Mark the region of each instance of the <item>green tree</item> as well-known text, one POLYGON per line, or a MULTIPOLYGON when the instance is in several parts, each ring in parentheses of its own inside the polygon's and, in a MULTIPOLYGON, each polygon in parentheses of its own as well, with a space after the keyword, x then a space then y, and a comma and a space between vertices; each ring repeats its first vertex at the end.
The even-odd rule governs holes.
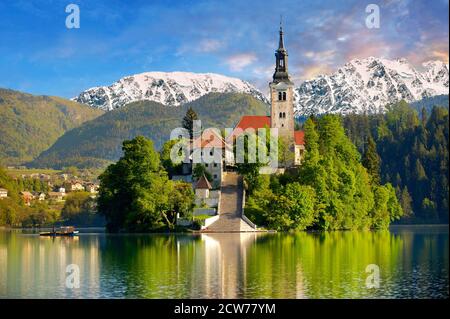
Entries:
POLYGON ((71 224, 82 225, 90 225, 94 224, 97 219, 96 208, 96 200, 92 198, 90 192, 72 192, 67 195, 64 206, 61 212, 61 217, 67 222, 71 224))
POLYGON ((154 149, 152 141, 140 136, 123 143, 123 157, 116 163, 110 165, 100 177, 100 188, 98 202, 98 209, 106 218, 108 231, 117 231, 124 229, 131 231, 149 231, 167 226, 167 213, 170 209, 169 200, 172 188, 166 172, 161 168, 159 155, 154 149))
MULTIPOLYGON (((168 173, 170 177, 177 174, 181 172, 182 163, 174 163, 171 158, 171 154, 172 148, 180 141, 178 140, 170 140, 165 143, 164 144, 160 152, 161 161, 162 165, 164 168, 168 173)), ((181 155, 181 151, 180 149, 179 155, 181 155)))
POLYGON ((238 161, 236 164, 237 172, 244 177, 244 181, 246 185, 249 196, 260 187, 260 170, 263 166, 268 165, 271 159, 269 158, 270 154, 270 132, 267 128, 266 133, 266 142, 256 134, 249 134, 239 137, 244 139, 243 142, 243 148, 238 146, 237 141, 234 146, 234 151, 235 157, 238 161))
POLYGON ((367 142, 366 152, 364 154, 362 161, 363 166, 366 168, 371 177, 372 181, 373 184, 378 185, 380 182, 380 158, 377 152, 376 145, 375 141, 374 140, 370 135, 367 142))
POLYGON ((412 217, 413 212, 412 209, 412 199, 410 195, 406 186, 404 186, 400 194, 399 198, 400 204, 401 206, 405 217, 412 217))
POLYGON ((202 164, 195 164, 194 168, 193 169, 193 177, 196 181, 202 177, 204 175, 210 183, 211 182, 213 181, 212 176, 210 172, 206 170, 206 167, 202 164))
POLYGON ((290 218, 293 222, 295 229, 299 230, 303 230, 313 225, 317 218, 316 213, 316 197, 314 189, 312 187, 299 184, 300 183, 295 182, 287 185, 283 193, 286 198, 290 201, 290 207, 289 212, 290 218))
POLYGON ((182 127, 189 131, 191 140, 193 137, 193 122, 196 120, 198 120, 198 116, 196 112, 191 108, 193 107, 189 107, 182 121, 182 127))

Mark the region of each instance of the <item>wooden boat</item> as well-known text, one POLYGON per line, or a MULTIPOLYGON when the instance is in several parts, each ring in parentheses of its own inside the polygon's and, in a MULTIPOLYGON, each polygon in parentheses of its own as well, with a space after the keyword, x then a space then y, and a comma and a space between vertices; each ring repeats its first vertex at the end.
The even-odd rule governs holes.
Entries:
POLYGON ((79 232, 80 231, 76 231, 73 226, 62 226, 57 232, 54 228, 52 232, 42 232, 41 231, 40 236, 54 236, 52 237, 61 236, 74 236, 78 234, 79 232))

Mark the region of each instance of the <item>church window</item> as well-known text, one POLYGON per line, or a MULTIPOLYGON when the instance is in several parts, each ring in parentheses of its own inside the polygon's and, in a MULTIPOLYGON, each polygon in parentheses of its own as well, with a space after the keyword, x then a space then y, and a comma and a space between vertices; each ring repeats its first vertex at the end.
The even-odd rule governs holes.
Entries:
POLYGON ((283 100, 286 101, 286 92, 283 92, 283 100))
POLYGON ((282 98, 282 92, 278 92, 278 100, 280 100, 281 102, 282 98))
POLYGON ((284 127, 284 124, 282 124, 282 127, 284 127))
POLYGON ((211 149, 210 154, 210 156, 213 156, 213 151, 211 149))
POLYGON ((282 112, 279 113, 279 118, 282 118, 282 112))

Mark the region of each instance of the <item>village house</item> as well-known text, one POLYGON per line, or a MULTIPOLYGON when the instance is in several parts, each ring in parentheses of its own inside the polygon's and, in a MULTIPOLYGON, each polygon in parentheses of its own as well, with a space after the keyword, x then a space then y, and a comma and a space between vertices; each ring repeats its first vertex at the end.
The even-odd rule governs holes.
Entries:
POLYGON ((5 188, 0 188, 0 199, 7 198, 8 196, 8 190, 4 189, 5 188))
POLYGON ((24 191, 20 193, 25 204, 25 205, 29 206, 31 205, 31 201, 35 198, 34 197, 32 193, 27 191, 24 191))
POLYGON ((207 198, 208 200, 210 193, 210 189, 211 191, 212 187, 210 183, 204 174, 196 183, 194 189, 195 187, 196 204, 199 206, 203 204, 207 198))
POLYGON ((85 189, 86 191, 91 193, 92 194, 96 194, 98 193, 99 185, 97 184, 92 183, 88 183, 85 185, 85 189))
POLYGON ((49 191, 48 196, 50 200, 59 201, 63 201, 66 195, 66 193, 62 192, 50 192, 49 191))
POLYGON ((225 163, 225 155, 232 151, 232 148, 225 141, 222 137, 220 132, 216 129, 208 128, 203 131, 200 137, 199 137, 193 141, 192 153, 193 165, 199 164, 204 166, 206 170, 210 173, 212 178, 213 188, 217 188, 221 185, 225 163))
POLYGON ((70 191, 84 191, 85 189, 82 183, 82 182, 77 181, 73 181, 69 183, 69 187, 70 191))

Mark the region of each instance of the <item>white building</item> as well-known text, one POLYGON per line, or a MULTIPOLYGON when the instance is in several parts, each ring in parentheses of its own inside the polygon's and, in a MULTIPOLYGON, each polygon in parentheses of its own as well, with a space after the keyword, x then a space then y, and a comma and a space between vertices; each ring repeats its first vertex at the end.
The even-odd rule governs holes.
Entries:
POLYGON ((4 189, 5 188, 0 188, 0 199, 8 197, 8 190, 4 189))

